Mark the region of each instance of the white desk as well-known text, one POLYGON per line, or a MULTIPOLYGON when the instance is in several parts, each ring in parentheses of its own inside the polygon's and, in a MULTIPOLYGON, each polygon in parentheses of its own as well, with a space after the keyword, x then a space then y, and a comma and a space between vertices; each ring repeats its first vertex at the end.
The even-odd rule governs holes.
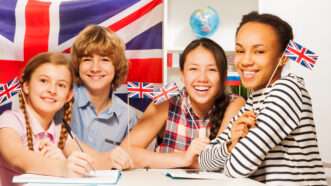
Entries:
POLYGON ((245 178, 241 178, 235 179, 230 178, 215 180, 209 180, 187 179, 173 179, 169 177, 165 176, 166 169, 151 169, 147 171, 143 169, 138 169, 134 170, 128 171, 123 171, 122 177, 120 179, 117 186, 193 186, 191 185, 198 186, 232 186, 236 185, 245 186, 261 186, 266 185, 259 182, 249 179, 245 178))
MULTIPOLYGON (((137 169, 135 170, 123 171, 121 176, 116 186, 193 186, 191 185, 198 186, 232 186, 236 185, 241 186, 261 186, 266 185, 259 182, 246 178, 238 178, 234 179, 232 178, 228 178, 213 180, 186 179, 173 179, 169 177, 165 176, 167 169, 151 169, 147 170, 143 169, 137 169)), ((24 186, 45 186, 45 184, 27 184, 24 186)))

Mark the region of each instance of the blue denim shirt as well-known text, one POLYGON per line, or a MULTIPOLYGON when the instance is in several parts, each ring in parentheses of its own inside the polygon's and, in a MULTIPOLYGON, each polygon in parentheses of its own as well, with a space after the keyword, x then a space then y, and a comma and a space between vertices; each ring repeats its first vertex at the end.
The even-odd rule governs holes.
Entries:
POLYGON ((80 140, 92 147, 98 151, 110 151, 117 145, 110 142, 120 143, 124 139, 128 132, 128 128, 131 129, 135 125, 137 121, 137 117, 135 111, 125 103, 117 96, 113 94, 111 98, 112 102, 111 106, 101 113, 97 115, 94 107, 91 103, 86 88, 82 86, 77 86, 73 89, 75 94, 74 96, 75 100, 73 105, 72 120, 72 124, 71 124, 73 132, 77 135, 80 140))

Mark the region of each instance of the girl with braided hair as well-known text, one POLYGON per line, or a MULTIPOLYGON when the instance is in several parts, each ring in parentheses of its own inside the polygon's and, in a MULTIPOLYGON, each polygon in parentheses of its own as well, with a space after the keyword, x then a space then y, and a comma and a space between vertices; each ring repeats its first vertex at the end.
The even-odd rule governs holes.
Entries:
POLYGON ((0 117, 0 185, 4 186, 11 185, 11 181, 13 176, 23 173, 32 173, 46 175, 69 177, 87 175, 92 168, 104 169, 112 167, 109 153, 99 153, 82 144, 85 153, 79 151, 78 147, 74 140, 68 137, 68 133, 62 124, 55 124, 54 119, 54 114, 64 107, 64 117, 65 122, 70 123, 71 117, 71 109, 73 93, 72 91, 73 87, 74 73, 71 64, 62 53, 41 53, 31 59, 26 66, 22 76, 20 98, 20 109, 6 111, 0 117))

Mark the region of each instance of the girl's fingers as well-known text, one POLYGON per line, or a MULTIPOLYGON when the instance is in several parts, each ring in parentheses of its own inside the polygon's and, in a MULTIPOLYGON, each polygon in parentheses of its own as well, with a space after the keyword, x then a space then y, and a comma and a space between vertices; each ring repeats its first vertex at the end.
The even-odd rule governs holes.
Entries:
POLYGON ((250 110, 251 111, 247 111, 243 113, 244 116, 249 117, 256 118, 256 116, 254 112, 250 110))
POLYGON ((243 124, 249 125, 248 126, 249 128, 255 126, 256 122, 257 121, 253 118, 249 117, 241 117, 236 121, 236 125, 243 124))

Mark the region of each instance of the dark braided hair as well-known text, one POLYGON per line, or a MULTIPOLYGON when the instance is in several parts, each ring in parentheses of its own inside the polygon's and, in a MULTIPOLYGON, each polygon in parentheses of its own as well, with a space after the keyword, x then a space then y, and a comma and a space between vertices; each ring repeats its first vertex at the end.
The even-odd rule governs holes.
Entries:
POLYGON ((28 149, 32 151, 33 151, 33 144, 32 131, 29 118, 26 110, 25 101, 23 96, 25 96, 21 93, 19 93, 19 98, 20 108, 23 112, 24 117, 26 125, 26 133, 28 145, 28 149))
MULTIPOLYGON (((63 54, 59 53, 58 53, 44 52, 46 53, 41 53, 33 57, 27 64, 22 75, 21 86, 22 88, 24 83, 29 83, 31 79, 32 75, 37 68, 44 64, 50 63, 56 65, 63 65, 67 67, 70 72, 72 81, 73 83, 74 77, 74 71, 71 63, 63 54)), ((29 118, 29 116, 26 109, 26 103, 25 98, 29 96, 30 95, 25 95, 24 96, 23 91, 19 94, 19 99, 20 107, 24 115, 24 117, 26 125, 26 131, 28 146, 29 150, 33 150, 33 138, 32 134, 33 134, 29 118)), ((64 119, 69 123, 70 123, 71 117, 71 112, 72 100, 64 105, 64 119)), ((61 131, 60 138, 58 146, 61 149, 63 149, 68 134, 63 125, 61 127, 61 131)), ((73 89, 73 84, 72 82, 69 89, 73 89)))
MULTIPOLYGON (((73 100, 72 98, 72 100, 65 104, 64 107, 64 116, 63 120, 64 119, 66 123, 71 123, 72 110, 73 100)), ((58 146, 59 148, 63 150, 65 145, 66 140, 68 136, 68 132, 64 125, 62 125, 61 128, 61 132, 59 141, 58 146)))
POLYGON ((225 110, 229 103, 230 99, 229 95, 225 94, 225 82, 227 75, 227 61, 225 53, 221 46, 215 42, 207 38, 201 38, 192 41, 184 50, 180 58, 180 68, 182 72, 184 69, 184 64, 187 56, 190 52, 196 48, 201 47, 211 52, 214 57, 219 72, 220 80, 220 91, 215 100, 211 112, 210 117, 211 127, 211 131, 209 139, 215 138, 217 134, 220 127, 221 122, 223 118, 225 110))

